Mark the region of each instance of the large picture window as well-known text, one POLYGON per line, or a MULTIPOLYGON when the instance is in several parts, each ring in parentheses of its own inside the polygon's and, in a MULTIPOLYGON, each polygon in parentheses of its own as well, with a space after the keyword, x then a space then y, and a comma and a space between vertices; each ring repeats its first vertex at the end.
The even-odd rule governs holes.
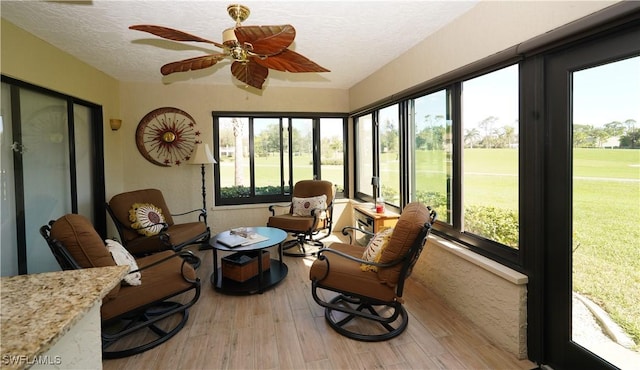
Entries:
POLYGON ((367 181, 373 176, 380 176, 382 194, 387 204, 400 208, 405 202, 418 201, 436 208, 439 215, 436 231, 466 244, 515 261, 519 247, 519 65, 515 64, 483 74, 452 82, 448 87, 399 101, 395 104, 372 110, 356 117, 357 197, 370 202, 371 187, 367 181))
POLYGON ((336 186, 338 198, 344 196, 345 172, 345 138, 346 116, 307 114, 303 116, 276 114, 214 113, 214 150, 219 164, 215 176, 216 205, 248 204, 287 201, 291 198, 291 190, 296 182, 305 179, 322 179, 330 181, 336 186))

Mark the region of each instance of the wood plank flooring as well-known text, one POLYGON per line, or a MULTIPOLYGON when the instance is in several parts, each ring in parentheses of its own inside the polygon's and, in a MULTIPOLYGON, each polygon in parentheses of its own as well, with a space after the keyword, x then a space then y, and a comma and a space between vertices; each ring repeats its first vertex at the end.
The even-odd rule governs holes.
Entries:
POLYGON ((532 369, 537 366, 528 361, 519 361, 512 355, 492 345, 473 324, 461 317, 425 287, 410 279, 405 286, 405 306, 410 316, 408 329, 398 337, 384 342, 371 343, 352 340, 338 334, 325 323, 324 310, 312 299, 308 270, 314 258, 284 257, 289 269, 288 276, 278 285, 262 294, 246 296, 230 296, 216 292, 211 286, 212 254, 211 250, 199 251, 194 247, 193 252, 201 256, 203 262, 197 273, 203 284, 200 300, 191 308, 189 320, 181 332, 167 342, 149 351, 127 358, 102 361, 105 370, 134 369, 532 369))

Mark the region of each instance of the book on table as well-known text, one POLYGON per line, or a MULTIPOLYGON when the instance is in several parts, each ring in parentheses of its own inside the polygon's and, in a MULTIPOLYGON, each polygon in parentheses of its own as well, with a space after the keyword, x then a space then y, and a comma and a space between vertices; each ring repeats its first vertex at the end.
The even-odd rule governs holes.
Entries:
POLYGON ((268 240, 268 237, 255 233, 247 233, 246 236, 235 234, 226 234, 217 236, 217 242, 231 248, 236 247, 245 246, 257 243, 263 241, 268 240))

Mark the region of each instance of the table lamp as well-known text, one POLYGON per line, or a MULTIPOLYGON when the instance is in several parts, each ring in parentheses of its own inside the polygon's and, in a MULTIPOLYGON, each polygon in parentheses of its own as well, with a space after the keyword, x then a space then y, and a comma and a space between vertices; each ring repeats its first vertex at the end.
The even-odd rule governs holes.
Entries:
POLYGON ((203 213, 204 223, 207 224, 207 211, 206 198, 205 175, 205 164, 217 164, 209 148, 208 144, 197 143, 195 147, 194 153, 192 157, 187 162, 194 165, 201 164, 202 185, 203 213))

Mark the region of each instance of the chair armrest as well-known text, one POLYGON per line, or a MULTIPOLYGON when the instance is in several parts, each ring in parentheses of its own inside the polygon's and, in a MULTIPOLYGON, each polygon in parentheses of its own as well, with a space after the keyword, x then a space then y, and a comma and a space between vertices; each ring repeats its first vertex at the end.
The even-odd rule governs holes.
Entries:
POLYGON ((352 230, 357 231, 369 236, 375 236, 375 233, 374 233, 370 231, 351 226, 346 226, 341 230, 342 234, 349 237, 349 244, 352 244, 352 233, 348 231, 352 230))
POLYGON ((206 209, 202 208, 198 208, 200 209, 196 209, 180 213, 172 214, 170 215, 174 217, 177 216, 181 216, 190 214, 195 212, 199 212, 198 216, 198 220, 202 222, 204 222, 204 218, 206 215, 207 214, 206 209))
MULTIPOLYGON (((363 264, 385 268, 394 266, 400 263, 404 260, 404 257, 387 263, 382 263, 369 261, 354 257, 350 255, 340 251, 334 249, 328 248, 320 248, 317 253, 317 261, 324 261, 327 265, 326 274, 328 274, 330 270, 330 264, 328 258, 323 254, 328 253, 334 254, 340 257, 363 264)), ((322 280, 327 277, 325 275, 321 280, 322 280)))
POLYGON ((326 258, 322 253, 331 253, 350 260, 364 264, 380 267, 391 267, 401 262, 404 259, 402 258, 386 263, 382 263, 369 261, 354 257, 350 255, 340 251, 334 249, 328 248, 322 248, 318 250, 317 259, 321 260, 325 260, 326 258))
MULTIPOLYGON (((176 257, 196 257, 191 251, 181 251, 168 256, 152 263, 138 268, 137 270, 130 271, 129 274, 142 271, 147 269, 158 265, 176 257)), ((190 279, 185 276, 184 271, 184 267, 187 262, 187 259, 183 259, 181 266, 181 274, 184 280, 193 283, 196 281, 190 279)))
POLYGON ((276 204, 270 205, 269 208, 268 208, 271 213, 271 216, 275 216, 276 208, 291 208, 291 203, 284 205, 276 204))

